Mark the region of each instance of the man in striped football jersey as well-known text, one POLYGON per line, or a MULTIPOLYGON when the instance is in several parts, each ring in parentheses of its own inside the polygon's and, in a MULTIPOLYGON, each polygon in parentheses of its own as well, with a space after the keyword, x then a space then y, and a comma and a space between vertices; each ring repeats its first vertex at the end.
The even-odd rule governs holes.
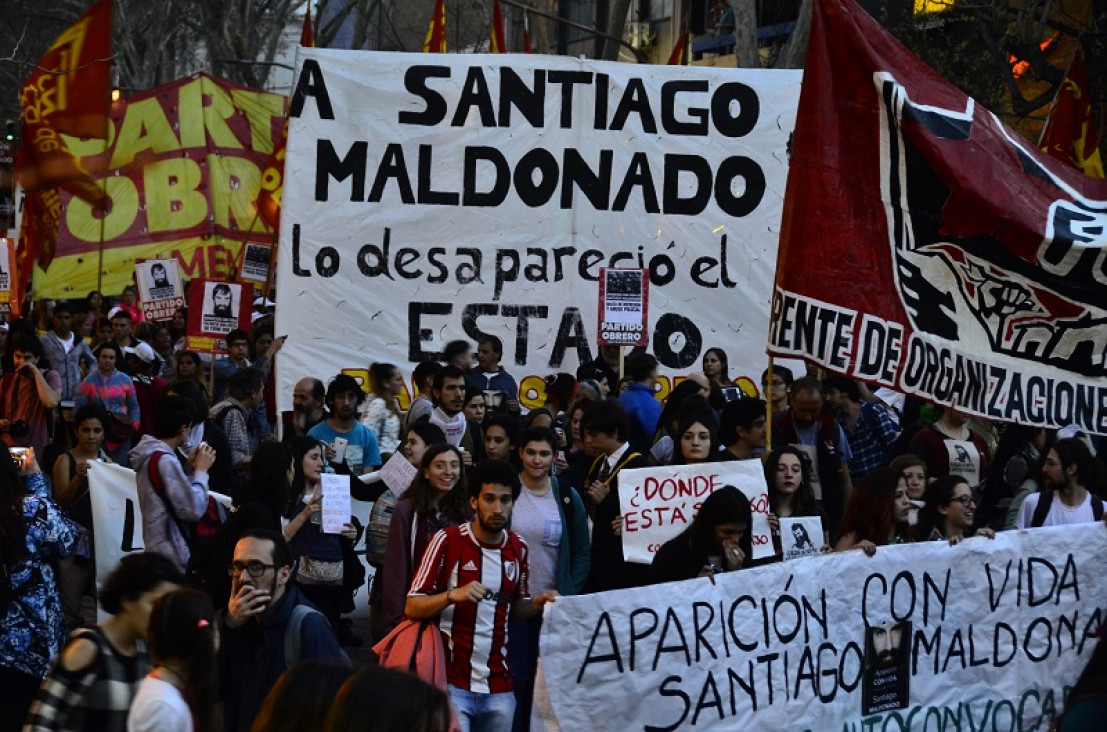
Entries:
POLYGON ((482 461, 470 473, 468 489, 475 519, 467 523, 439 531, 431 540, 413 580, 405 608, 406 617, 417 620, 437 617, 448 656, 447 679, 454 708, 464 732, 508 732, 512 725, 515 702, 507 655, 508 618, 527 619, 534 616, 558 594, 553 590, 530 599, 528 588, 528 552, 525 540, 506 528, 521 487, 520 478, 507 462, 482 461))

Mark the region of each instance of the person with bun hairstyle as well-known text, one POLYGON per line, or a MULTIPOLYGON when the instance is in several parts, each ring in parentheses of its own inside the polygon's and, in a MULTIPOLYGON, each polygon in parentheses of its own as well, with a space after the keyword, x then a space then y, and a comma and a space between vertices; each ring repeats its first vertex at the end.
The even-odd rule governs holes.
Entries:
POLYGON ((215 668, 217 644, 216 614, 211 599, 202 591, 181 588, 156 600, 151 611, 148 636, 155 667, 140 684, 127 723, 127 732, 209 732, 215 728, 216 679, 215 668))

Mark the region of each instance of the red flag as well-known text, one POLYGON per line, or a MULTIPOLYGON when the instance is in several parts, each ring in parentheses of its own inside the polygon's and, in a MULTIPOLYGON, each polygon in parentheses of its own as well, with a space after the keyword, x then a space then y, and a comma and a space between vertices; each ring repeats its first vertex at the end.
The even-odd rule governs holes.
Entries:
MULTIPOLYGON (((279 225, 284 166, 286 154, 288 123, 286 119, 280 139, 275 145, 273 152, 262 171, 261 181, 256 204, 260 218, 275 232, 279 230, 279 225)), ((305 15, 300 42, 302 47, 315 47, 309 2, 305 15)))
POLYGON ((444 0, 437 0, 434 9, 423 46, 423 53, 447 53, 446 36, 446 17, 444 0))
POLYGON ((1040 139, 1040 147, 1051 156, 1083 171, 1085 175, 1096 178, 1104 178, 1104 170, 1098 147, 1098 137, 1092 117, 1088 86, 1084 68, 1084 53, 1081 48, 1075 56, 1056 97, 1040 139))
POLYGON ((528 54, 533 54, 533 48, 529 31, 529 14, 524 10, 523 17, 523 30, 524 52, 528 54))
POLYGON ((28 196, 21 229, 20 270, 23 279, 29 276, 35 259, 45 270, 53 259, 61 213, 60 199, 55 189, 60 187, 96 206, 107 208, 109 201, 103 190, 96 185, 90 172, 70 151, 61 134, 78 137, 106 139, 108 132, 108 118, 110 107, 110 0, 99 0, 55 41, 23 86, 21 98, 23 117, 22 145, 17 158, 17 175, 28 196))
POLYGON ((490 53, 506 53, 504 20, 503 19, 500 0, 493 0, 492 19, 491 36, 489 50, 490 53))
POLYGON ((311 7, 309 2, 307 6, 301 35, 300 44, 303 47, 315 47, 315 43, 311 18, 311 7))
POLYGON ((687 34, 682 32, 673 48, 667 63, 667 65, 685 65, 685 51, 687 38, 687 34))
POLYGON ((798 110, 784 206, 769 345, 771 355, 803 357, 826 368, 994 420, 1056 427, 1074 423, 1087 432, 1102 431, 1107 421, 1107 311, 1104 230, 1107 225, 1107 182, 1091 179, 1049 157, 916 58, 852 0, 815 0, 807 61, 798 110))

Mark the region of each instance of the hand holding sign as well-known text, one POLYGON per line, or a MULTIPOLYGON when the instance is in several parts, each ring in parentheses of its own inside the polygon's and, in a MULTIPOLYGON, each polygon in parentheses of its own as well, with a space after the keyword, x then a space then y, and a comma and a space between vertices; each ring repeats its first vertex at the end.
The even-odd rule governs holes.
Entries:
MULTIPOLYGON (((768 497, 762 465, 758 460, 635 469, 625 469, 620 472, 620 499, 622 519, 623 554, 627 562, 650 564, 658 548, 690 525, 704 500, 713 492, 727 485, 733 485, 749 499, 753 525, 749 527, 754 559, 771 556, 774 552, 768 520, 768 497)), ((596 487, 595 483, 588 489, 591 496, 596 487)))

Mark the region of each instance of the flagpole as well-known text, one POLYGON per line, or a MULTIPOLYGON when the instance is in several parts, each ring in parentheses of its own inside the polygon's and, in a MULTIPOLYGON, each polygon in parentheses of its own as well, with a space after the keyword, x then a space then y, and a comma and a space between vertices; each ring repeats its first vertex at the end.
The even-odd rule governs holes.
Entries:
POLYGON ((772 437, 772 416, 773 418, 772 393, 773 371, 774 365, 773 358, 770 354, 764 389, 766 390, 766 429, 765 438, 767 451, 771 453, 772 437))

